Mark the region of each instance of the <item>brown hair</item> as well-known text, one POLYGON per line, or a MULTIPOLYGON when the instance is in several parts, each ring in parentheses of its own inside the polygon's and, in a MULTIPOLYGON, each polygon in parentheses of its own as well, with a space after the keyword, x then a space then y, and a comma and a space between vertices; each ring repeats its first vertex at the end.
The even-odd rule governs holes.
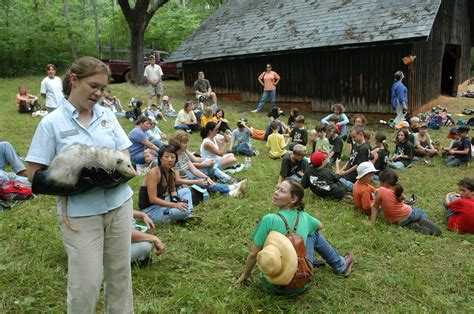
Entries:
POLYGON ((304 123, 305 121, 305 117, 303 115, 299 115, 295 118, 295 122, 298 123, 304 123))
POLYGON ((334 113, 334 111, 337 107, 339 109, 339 113, 341 113, 341 114, 345 112, 345 107, 341 104, 334 104, 331 108, 331 109, 334 113))
POLYGON ((55 71, 57 70, 55 65, 53 64, 47 64, 46 67, 47 72, 49 69, 50 68, 52 67, 55 71))
POLYGON ((315 130, 318 132, 326 132, 326 125, 322 124, 317 126, 316 125, 315 130))
POLYGON ((304 189, 301 184, 291 179, 285 179, 284 181, 288 182, 290 185, 290 189, 291 195, 297 199, 296 203, 295 204, 297 210, 300 211, 304 211, 305 205, 303 201, 304 195, 304 189))
POLYGON ((71 75, 74 74, 78 79, 82 79, 88 77, 98 74, 105 74, 110 79, 110 72, 107 66, 101 61, 93 57, 86 56, 80 58, 73 63, 67 72, 63 79, 63 91, 64 95, 68 96, 70 95, 72 86, 70 80, 71 75))
POLYGON ((328 125, 326 128, 327 135, 328 134, 332 135, 336 134, 339 134, 339 132, 338 128, 334 125, 328 125))
POLYGON ((381 132, 377 132, 375 138, 376 142, 378 143, 382 143, 384 149, 388 151, 388 145, 386 140, 386 136, 385 134, 381 132))
POLYGON ((178 149, 180 149, 181 145, 181 144, 188 143, 189 141, 189 137, 187 132, 180 130, 176 132, 175 132, 173 136, 169 139, 169 144, 174 146, 178 149))
POLYGON ((352 120, 354 125, 354 121, 358 118, 360 118, 362 120, 362 124, 365 126, 367 124, 367 120, 363 114, 356 114, 352 116, 354 117, 353 118, 352 120))
POLYGON ((386 183, 392 187, 393 187, 398 201, 402 201, 404 200, 403 195, 404 188, 401 186, 399 182, 399 178, 397 174, 394 170, 387 168, 380 172, 379 177, 380 182, 382 183, 386 183))
POLYGON ((467 189, 472 192, 473 190, 474 192, 474 177, 466 177, 464 178, 458 182, 458 186, 463 187, 467 189))

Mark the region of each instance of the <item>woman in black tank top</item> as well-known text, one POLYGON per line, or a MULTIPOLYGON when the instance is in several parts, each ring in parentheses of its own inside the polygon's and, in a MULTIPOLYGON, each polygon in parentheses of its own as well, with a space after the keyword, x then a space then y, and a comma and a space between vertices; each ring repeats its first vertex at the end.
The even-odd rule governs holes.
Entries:
POLYGON ((168 145, 161 148, 159 154, 160 165, 151 169, 144 178, 139 191, 139 208, 144 212, 156 223, 163 222, 163 215, 169 215, 171 221, 183 220, 187 220, 192 211, 192 199, 191 192, 187 187, 176 191, 174 172, 170 169, 175 166, 177 159, 177 152, 174 146, 168 145))

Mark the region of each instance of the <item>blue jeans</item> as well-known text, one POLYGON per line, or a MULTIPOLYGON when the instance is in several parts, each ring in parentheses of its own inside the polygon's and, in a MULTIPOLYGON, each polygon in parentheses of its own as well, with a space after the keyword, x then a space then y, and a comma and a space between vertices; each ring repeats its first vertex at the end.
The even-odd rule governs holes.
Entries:
MULTIPOLYGON (((228 175, 218 168, 217 164, 218 163, 214 164, 214 167, 200 168, 199 170, 208 176, 213 178, 215 177, 221 181, 225 183, 230 181, 232 178, 232 177, 228 175)), ((206 159, 202 162, 206 162, 210 160, 209 159, 206 159)))
POLYGON ((250 147, 248 143, 242 143, 240 144, 239 144, 233 148, 233 153, 236 154, 241 154, 249 156, 254 156, 254 152, 250 147))
POLYGON ((348 190, 346 191, 352 192, 353 190, 354 183, 342 177, 340 177, 339 180, 339 182, 341 182, 343 186, 348 190))
POLYGON ((166 145, 166 144, 159 141, 160 140, 155 139, 155 140, 150 141, 155 145, 159 147, 160 149, 166 145))
POLYGON ((405 168, 405 166, 403 162, 399 161, 394 161, 396 162, 390 162, 389 165, 391 168, 397 169, 401 169, 405 168))
POLYGON ((150 254, 153 248, 153 247, 152 243, 145 241, 143 242, 131 243, 131 262, 137 262, 145 260, 150 254))
MULTIPOLYGON (((218 183, 214 183, 216 184, 212 187, 204 186, 199 186, 206 189, 210 192, 218 192, 224 195, 228 195, 230 190, 229 186, 224 184, 218 183)), ((191 180, 195 179, 199 178, 198 177, 194 175, 191 171, 187 170, 186 172, 187 174, 187 178, 191 180)))
POLYGON ((296 174, 294 174, 290 176, 285 178, 286 179, 290 179, 295 181, 299 183, 301 183, 302 177, 300 177, 296 174))
MULTIPOLYGON (((177 208, 173 208, 156 205, 151 206, 142 210, 145 213, 151 218, 154 223, 158 223, 163 222, 163 214, 165 210, 169 210, 170 214, 170 220, 175 221, 186 220, 191 213, 193 209, 192 200, 192 196, 191 192, 189 188, 181 188, 178 192, 178 196, 188 201, 188 209, 183 212, 177 208)), ((166 197, 165 200, 170 201, 170 197, 166 197)))
POLYGON ((182 130, 187 131, 187 130, 196 131, 200 129, 199 125, 198 124, 192 125, 181 124, 174 127, 174 128, 178 130, 182 130))
POLYGON ((273 91, 263 91, 263 94, 261 99, 256 110, 259 112, 263 109, 264 104, 268 97, 270 97, 271 106, 271 110, 272 109, 276 108, 275 102, 276 94, 276 90, 271 90, 273 91))
MULTIPOLYGON (((446 220, 448 222, 450 218, 453 214, 451 210, 450 206, 446 206, 447 209, 446 220)), ((454 195, 452 195, 448 196, 449 203, 450 202, 455 201, 455 200, 459 199, 459 197, 454 195)))
POLYGON ((12 145, 8 142, 4 141, 5 142, 0 142, 0 170, 4 170, 7 164, 10 164, 12 168, 15 173, 18 173, 25 170, 26 168, 22 161, 21 160, 18 156, 12 145))
POLYGON ((312 265, 314 261, 314 250, 331 266, 335 273, 339 273, 343 272, 346 266, 345 258, 339 255, 339 254, 327 241, 318 231, 313 235, 307 237, 306 244, 306 250, 307 258, 312 265))
POLYGON ((403 226, 405 226, 417 221, 418 221, 421 219, 427 219, 427 213, 423 211, 423 210, 417 207, 411 206, 412 210, 412 211, 409 217, 404 220, 404 221, 400 223, 403 226))
POLYGON ((449 158, 446 160, 445 161, 446 166, 452 167, 456 167, 460 166, 466 162, 462 162, 460 159, 453 157, 454 158, 449 158))
POLYGON ((131 160, 135 165, 138 164, 142 164, 142 165, 146 163, 144 157, 144 151, 142 151, 129 156, 131 160))

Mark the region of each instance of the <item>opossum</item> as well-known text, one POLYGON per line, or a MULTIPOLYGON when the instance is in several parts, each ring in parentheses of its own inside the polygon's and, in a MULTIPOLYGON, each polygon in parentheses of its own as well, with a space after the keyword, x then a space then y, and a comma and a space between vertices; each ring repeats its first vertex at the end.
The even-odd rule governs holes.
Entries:
MULTIPOLYGON (((137 174, 131 163, 129 156, 120 151, 113 150, 103 147, 94 147, 79 143, 74 143, 66 148, 54 158, 47 171, 47 177, 59 185, 70 187, 76 185, 79 180, 82 168, 101 167, 110 172, 117 171, 127 177, 132 177, 137 174)), ((78 231, 75 227, 70 224, 67 215, 67 196, 62 196, 62 214, 64 222, 71 230, 78 231)))

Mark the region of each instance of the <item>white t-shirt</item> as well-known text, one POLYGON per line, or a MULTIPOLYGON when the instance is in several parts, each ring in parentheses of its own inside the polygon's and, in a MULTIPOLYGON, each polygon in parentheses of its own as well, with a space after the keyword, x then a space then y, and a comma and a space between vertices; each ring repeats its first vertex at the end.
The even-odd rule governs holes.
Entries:
POLYGON ((163 74, 162 70, 160 66, 156 64, 153 67, 151 64, 145 67, 144 76, 148 78, 149 80, 153 81, 159 79, 160 79, 163 74))
POLYGON ((52 79, 47 77, 42 80, 40 88, 40 93, 46 95, 46 107, 51 108, 57 108, 61 103, 64 96, 62 92, 63 90, 62 80, 56 76, 52 79))

